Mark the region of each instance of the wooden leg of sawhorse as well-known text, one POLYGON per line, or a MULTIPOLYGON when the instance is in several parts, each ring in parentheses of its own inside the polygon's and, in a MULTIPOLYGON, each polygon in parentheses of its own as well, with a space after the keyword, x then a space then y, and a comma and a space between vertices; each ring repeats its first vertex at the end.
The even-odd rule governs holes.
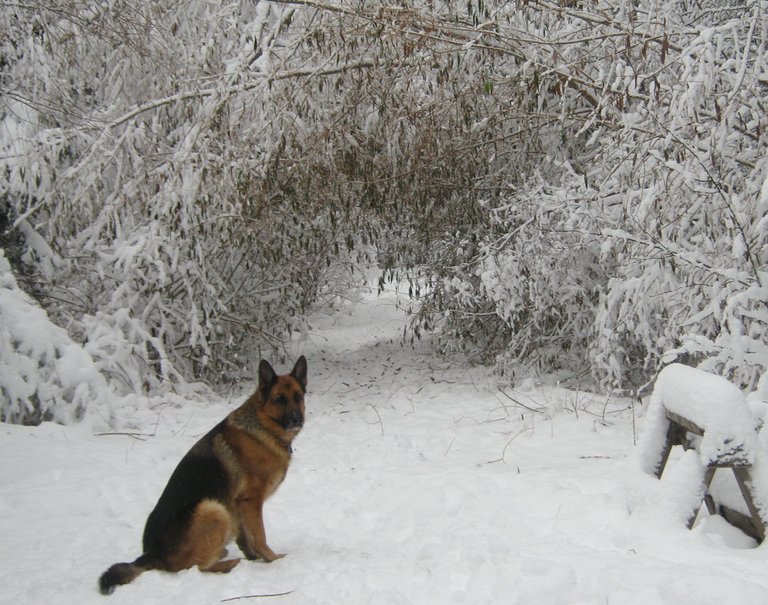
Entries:
POLYGON ((671 421, 670 420, 665 441, 655 473, 656 478, 660 479, 662 475, 670 454, 672 447, 676 445, 685 445, 686 430, 675 422, 671 421))
POLYGON ((751 491, 747 483, 750 479, 750 467, 741 466, 743 467, 734 466, 732 469, 743 498, 747 505, 751 518, 751 523, 754 528, 754 532, 744 532, 752 536, 761 544, 765 538, 765 527, 753 499, 751 491))
MULTIPOLYGON (((714 476, 717 467, 707 467, 704 476, 704 496, 703 500, 710 515, 716 514, 716 509, 714 501, 712 497, 709 493, 709 488, 714 476)), ((693 511, 687 522, 687 528, 691 529, 693 526, 700 510, 700 506, 693 511)))

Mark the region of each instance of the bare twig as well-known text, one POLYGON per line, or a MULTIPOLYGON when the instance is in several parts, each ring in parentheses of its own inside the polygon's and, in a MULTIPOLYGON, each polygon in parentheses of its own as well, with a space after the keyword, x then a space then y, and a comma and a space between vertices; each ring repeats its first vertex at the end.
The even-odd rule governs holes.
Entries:
POLYGON ((547 415, 544 407, 542 406, 535 408, 524 404, 510 395, 506 392, 499 386, 498 389, 501 393, 511 401, 517 405, 521 407, 534 413, 538 413, 542 414, 546 416, 547 415))
MULTIPOLYGON (((637 447, 638 439, 637 435, 636 416, 635 405, 633 401, 631 406, 632 418, 632 423, 633 445, 637 447)), ((640 405, 642 405, 642 401, 641 397, 637 394, 637 400, 640 405)))
POLYGON ((377 409, 373 404, 369 403, 365 404, 369 406, 370 406, 374 411, 378 419, 380 426, 381 434, 382 438, 384 435, 384 431, 383 422, 379 413, 377 409))
POLYGON ((486 463, 488 464, 492 464, 500 462, 505 462, 505 456, 507 449, 515 439, 519 436, 524 433, 532 430, 532 427, 525 427, 518 432, 509 439, 505 445, 502 451, 501 456, 497 459, 491 460, 486 463))
POLYGON ((138 440, 145 441, 149 437, 154 436, 150 434, 137 433, 131 432, 103 432, 101 433, 96 433, 95 436, 127 436, 138 440))
POLYGON ((278 593, 268 593, 262 594, 246 595, 235 597, 226 598, 221 600, 220 603, 228 602, 245 599, 267 598, 271 598, 285 596, 292 594, 295 591, 291 590, 291 591, 282 592, 278 593))

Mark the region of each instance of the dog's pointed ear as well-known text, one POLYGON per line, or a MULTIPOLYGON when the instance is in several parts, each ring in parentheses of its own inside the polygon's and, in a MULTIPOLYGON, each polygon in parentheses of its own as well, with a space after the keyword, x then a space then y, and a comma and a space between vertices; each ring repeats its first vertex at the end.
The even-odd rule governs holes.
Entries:
POLYGON ((277 376, 273 368, 267 361, 262 359, 259 366, 259 389, 267 389, 275 384, 277 380, 277 376))
POLYGON ((291 372, 291 376, 297 380, 302 386, 302 387, 306 388, 307 382, 307 363, 306 359, 303 355, 300 356, 291 372))

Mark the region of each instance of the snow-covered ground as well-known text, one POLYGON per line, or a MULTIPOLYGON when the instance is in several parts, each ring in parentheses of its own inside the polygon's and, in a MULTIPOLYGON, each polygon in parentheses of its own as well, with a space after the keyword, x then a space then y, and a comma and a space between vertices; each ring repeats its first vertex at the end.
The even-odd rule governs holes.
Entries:
POLYGON ((0 427, 0 603, 212 604, 217 603, 343 604, 456 603, 663 605, 756 605, 768 602, 768 552, 717 518, 702 519, 692 531, 686 530, 676 509, 683 487, 642 474, 635 459, 635 433, 628 403, 529 380, 501 392, 489 371, 434 357, 426 343, 404 348, 399 344, 405 317, 390 295, 370 296, 332 316, 315 318, 313 331, 295 347, 309 359, 308 418, 286 480, 266 506, 267 536, 272 549, 289 555, 273 563, 243 562, 227 576, 189 570, 175 575, 150 571, 106 598, 97 592, 96 579, 110 564, 138 557, 143 524, 173 468, 192 443, 244 399, 245 392, 208 404, 171 402, 141 415, 137 435, 98 435, 93 424, 0 427))

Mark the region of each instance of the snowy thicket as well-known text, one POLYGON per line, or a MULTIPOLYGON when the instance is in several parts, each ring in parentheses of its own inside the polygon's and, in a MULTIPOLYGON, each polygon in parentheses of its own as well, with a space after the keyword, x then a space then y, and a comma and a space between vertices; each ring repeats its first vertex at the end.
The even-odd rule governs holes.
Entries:
POLYGON ((731 7, 695 2, 600 3, 595 9, 570 8, 548 11, 541 5, 509 9, 520 30, 495 17, 506 52, 517 57, 500 82, 507 87, 517 83, 527 104, 526 122, 512 110, 499 108, 494 115, 507 126, 501 139, 515 142, 500 155, 507 164, 504 178, 483 178, 487 193, 476 198, 489 208, 486 227, 466 233, 456 253, 439 262, 438 280, 425 321, 442 321, 450 346, 463 340, 486 356, 501 354, 502 360, 536 362, 544 368, 586 366, 608 387, 641 388, 664 362, 679 359, 725 375, 741 385, 755 386, 768 361, 768 166, 765 111, 768 70, 765 51, 768 22, 765 2, 740 2, 731 7))
POLYGON ((246 2, 214 7, 208 3, 57 1, 3 7, 3 108, 0 210, 26 238, 26 251, 19 261, 31 266, 52 318, 68 328, 97 359, 121 359, 120 366, 106 369, 129 390, 153 391, 163 384, 201 378, 217 382, 252 374, 260 350, 280 348, 290 330, 297 328, 305 307, 349 280, 350 249, 333 226, 337 210, 318 197, 299 176, 276 173, 275 167, 292 162, 288 125, 301 118, 285 105, 297 102, 298 90, 278 85, 287 68, 276 53, 292 54, 277 39, 297 11, 246 2))
POLYGON ((3 401, 0 407, 0 422, 39 422, 45 420, 70 422, 83 416, 88 406, 95 407, 104 403, 109 394, 105 380, 95 363, 83 348, 72 340, 65 330, 51 323, 44 310, 19 288, 4 254, 0 249, 0 392, 3 401))
POLYGON ((379 2, 239 1, 218 6, 203 1, 33 0, 3 7, 1 41, 0 216, 23 241, 21 254, 8 255, 25 287, 35 288, 50 315, 98 360, 121 359, 109 376, 130 391, 201 379, 219 383, 251 374, 260 350, 279 350, 307 310, 350 288, 371 251, 386 270, 408 268, 425 288, 414 330, 440 329, 445 349, 466 348, 505 367, 521 362, 547 369, 588 367, 607 387, 640 388, 666 360, 694 361, 743 385, 755 386, 768 359, 768 191, 766 145, 766 3, 762 0, 734 0, 733 7, 703 0, 572 3, 481 1, 458 3, 415 0, 388 7, 379 2))

